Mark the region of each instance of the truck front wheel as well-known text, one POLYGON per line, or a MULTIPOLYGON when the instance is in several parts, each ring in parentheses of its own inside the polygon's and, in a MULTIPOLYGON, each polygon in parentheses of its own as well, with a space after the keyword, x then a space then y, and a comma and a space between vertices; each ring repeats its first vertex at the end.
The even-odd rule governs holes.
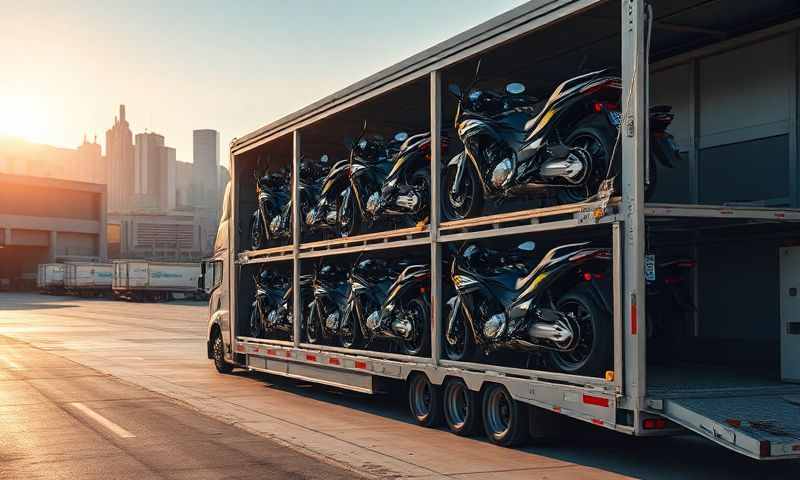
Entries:
POLYGON ((233 366, 224 359, 224 346, 222 338, 219 332, 216 332, 213 339, 212 350, 214 364, 217 371, 222 374, 228 374, 232 372, 233 366))

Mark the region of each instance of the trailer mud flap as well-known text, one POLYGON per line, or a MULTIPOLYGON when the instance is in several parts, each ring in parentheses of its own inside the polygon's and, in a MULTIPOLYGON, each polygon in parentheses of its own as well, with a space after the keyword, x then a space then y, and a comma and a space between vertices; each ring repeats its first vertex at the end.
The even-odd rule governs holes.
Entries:
POLYGON ((784 394, 736 396, 716 395, 712 397, 663 399, 663 409, 660 414, 678 424, 736 452, 761 460, 777 459, 800 458, 800 393, 788 392, 784 394))

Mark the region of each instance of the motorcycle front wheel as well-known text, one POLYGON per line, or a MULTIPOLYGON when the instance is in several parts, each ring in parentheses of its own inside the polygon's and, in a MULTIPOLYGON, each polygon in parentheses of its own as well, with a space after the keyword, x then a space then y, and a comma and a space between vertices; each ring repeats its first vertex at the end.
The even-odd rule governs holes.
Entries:
POLYGON ((559 370, 566 373, 578 375, 599 376, 610 366, 611 355, 612 329, 611 315, 598 305, 594 295, 588 287, 582 285, 570 291, 559 299, 557 303, 557 309, 566 315, 571 316, 579 328, 579 337, 574 349, 570 351, 549 351, 551 363, 559 370))
MULTIPOLYGON (((616 138, 616 131, 597 127, 583 127, 575 130, 567 138, 565 144, 570 148, 583 148, 592 158, 592 168, 584 182, 583 185, 570 188, 560 188, 557 194, 557 198, 560 204, 568 204, 584 202, 589 197, 597 193, 601 183, 606 177, 611 156, 616 138)), ((618 160, 621 156, 621 145, 617 145, 615 156, 618 160)))
POLYGON ((315 344, 320 343, 321 337, 320 325, 316 302, 311 305, 306 323, 306 331, 305 331, 307 343, 315 344))
POLYGON ((471 165, 467 164, 463 173, 460 187, 455 194, 452 188, 456 180, 457 166, 449 166, 445 172, 444 177, 441 208, 444 219, 450 221, 460 220, 476 216, 481 213, 484 199, 480 182, 474 170, 471 165))
POLYGON ((361 219, 359 210, 354 196, 356 192, 351 192, 351 194, 344 199, 338 209, 338 232, 341 237, 350 237, 358 234, 361 226, 361 219))
POLYGON ((264 222, 259 222, 256 215, 251 217, 250 228, 251 250, 257 250, 263 248, 265 244, 266 240, 264 237, 264 230, 260 224, 264 222))
MULTIPOLYGON (((474 347, 474 341, 464 315, 459 309, 455 314, 453 321, 452 342, 447 338, 447 325, 443 330, 443 344, 445 353, 450 360, 457 361, 470 361, 474 347)), ((449 319, 453 314, 452 307, 448 305, 447 315, 443 317, 449 319)))
POLYGON ((261 338, 263 332, 262 331, 261 321, 257 305, 251 309, 250 322, 250 333, 252 337, 257 338, 261 338))
POLYGON ((351 308, 347 315, 343 316, 342 320, 339 326, 339 341, 342 347, 350 349, 356 348, 359 346, 361 338, 360 329, 356 315, 352 308, 351 308))
POLYGON ((430 338, 430 309, 429 305, 425 300, 418 298, 413 298, 404 307, 405 312, 412 317, 413 336, 409 339, 404 339, 401 343, 402 352, 407 355, 415 356, 425 354, 428 349, 430 338))

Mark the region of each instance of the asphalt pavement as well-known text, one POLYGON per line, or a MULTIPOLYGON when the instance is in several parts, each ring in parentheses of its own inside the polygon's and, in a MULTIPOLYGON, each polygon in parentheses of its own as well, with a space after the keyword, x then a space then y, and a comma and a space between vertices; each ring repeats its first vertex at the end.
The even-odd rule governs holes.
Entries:
POLYGON ((205 335, 208 308, 205 304, 186 302, 147 304, 26 294, 0 293, 0 478, 139 478, 352 478, 361 475, 380 478, 457 479, 690 478, 800 478, 800 462, 755 462, 693 435, 665 438, 634 438, 588 426, 542 444, 519 449, 503 449, 478 438, 460 438, 442 429, 424 429, 413 424, 407 415, 403 392, 370 396, 243 371, 219 376, 206 358, 205 335))

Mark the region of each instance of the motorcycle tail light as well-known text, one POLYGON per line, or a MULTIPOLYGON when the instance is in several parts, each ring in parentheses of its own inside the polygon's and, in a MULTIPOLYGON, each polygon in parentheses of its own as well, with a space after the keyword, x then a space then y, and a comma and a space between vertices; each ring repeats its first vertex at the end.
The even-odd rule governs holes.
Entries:
POLYGON ((683 260, 685 261, 681 261, 676 265, 681 268, 685 268, 690 269, 688 268, 693 268, 696 266, 696 262, 693 260, 683 260))
POLYGON ((667 285, 676 285, 682 283, 683 283, 683 279, 679 276, 669 276, 665 277, 664 282, 667 285))
POLYGON ((420 287, 419 292, 420 290, 420 294, 425 294, 427 290, 425 287, 420 287))
POLYGON ((595 112, 601 112, 605 110, 608 111, 620 111, 620 105, 615 103, 607 102, 594 102, 593 107, 595 112))
POLYGON ((605 276, 601 273, 597 273, 585 272, 581 275, 585 281, 598 280, 605 278, 605 276))

